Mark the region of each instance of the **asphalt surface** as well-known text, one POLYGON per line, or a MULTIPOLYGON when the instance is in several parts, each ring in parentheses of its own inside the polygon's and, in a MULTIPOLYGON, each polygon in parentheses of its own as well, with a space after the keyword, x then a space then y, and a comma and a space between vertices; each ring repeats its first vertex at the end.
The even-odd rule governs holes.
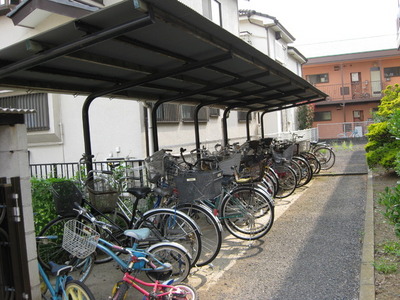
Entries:
MULTIPOLYGON (((205 288, 200 288, 202 299, 349 299, 358 299, 359 295, 362 240, 364 227, 366 192, 368 176, 363 147, 358 147, 359 150, 338 150, 335 167, 321 175, 330 175, 315 177, 313 181, 278 219, 267 236, 247 250, 242 258, 238 258, 234 266, 224 272, 217 282, 205 288)), ((276 207, 279 211, 279 200, 276 207)))
MULTIPOLYGON (((241 241, 226 234, 220 254, 210 266, 194 268, 188 282, 197 288, 201 299, 262 299, 275 300, 286 299, 292 300, 299 299, 359 299, 360 287, 360 272, 367 191, 368 171, 362 146, 356 146, 350 150, 337 149, 335 166, 331 170, 322 172, 320 176, 314 177, 311 183, 297 190, 294 195, 276 202, 276 219, 271 231, 263 238, 254 242, 241 241)), ((107 299, 114 283, 122 278, 122 274, 111 263, 97 266, 87 282, 97 299, 107 299)), ((131 299, 142 299, 133 294, 131 299)))

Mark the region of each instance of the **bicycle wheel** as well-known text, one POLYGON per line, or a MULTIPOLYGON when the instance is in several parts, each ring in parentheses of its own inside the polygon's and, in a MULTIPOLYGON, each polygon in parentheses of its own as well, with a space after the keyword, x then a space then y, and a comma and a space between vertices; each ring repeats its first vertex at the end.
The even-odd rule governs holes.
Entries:
POLYGON ((272 202, 262 190, 251 186, 241 186, 228 192, 224 197, 221 204, 221 218, 223 223, 231 234, 240 239, 247 240, 254 240, 262 237, 269 231, 272 226, 274 219, 274 207, 272 202))
POLYGON ((173 300, 195 300, 199 299, 199 296, 197 290, 188 284, 179 283, 177 284, 173 284, 174 288, 171 288, 166 291, 170 291, 170 299, 173 300))
POLYGON ((289 166, 295 171, 296 177, 297 178, 296 187, 298 187, 301 181, 302 175, 302 171, 300 165, 295 160, 291 159, 287 164, 289 166))
POLYGON ((194 220, 200 228, 202 234, 201 237, 202 245, 200 258, 198 260, 196 264, 198 266, 203 266, 208 264, 212 262, 218 254, 220 250, 222 243, 222 226, 219 220, 215 217, 210 208, 204 205, 200 204, 194 204, 187 203, 183 204, 178 204, 175 208, 185 213, 194 220))
MULTIPOLYGON (((92 255, 82 259, 73 256, 68 252, 62 248, 64 226, 66 222, 72 219, 77 219, 74 217, 58 217, 46 225, 39 234, 37 241, 37 253, 39 261, 45 269, 50 270, 48 262, 52 261, 60 265, 71 265, 75 267, 71 273, 70 271, 71 276, 83 282, 89 275, 92 269, 94 261, 94 256, 92 255)), ((92 223, 87 219, 81 216, 80 221, 92 226, 92 223)))
POLYGON ((313 176, 312 169, 310 165, 307 160, 302 157, 298 156, 294 156, 292 159, 294 160, 292 161, 296 161, 300 168, 301 172, 301 176, 298 184, 297 187, 300 187, 305 185, 310 182, 313 176))
POLYGON ((76 280, 71 280, 69 281, 68 281, 65 287, 65 291, 68 299, 71 300, 95 300, 94 296, 90 290, 83 282, 76 280))
MULTIPOLYGON (((113 225, 113 227, 108 229, 112 231, 112 234, 104 230, 100 226, 96 226, 95 230, 100 233, 100 237, 105 240, 118 245, 131 245, 130 238, 124 235, 125 230, 129 229, 129 220, 120 212, 113 212, 111 213, 97 213, 94 215, 97 220, 109 224, 113 225)), ((112 257, 101 251, 97 251, 96 259, 93 263, 99 264, 108 262, 112 260, 112 257)))
POLYGON ((320 163, 314 154, 310 152, 304 152, 300 154, 300 156, 306 159, 310 165, 312 169, 314 175, 319 173, 321 169, 321 165, 320 163))
POLYGON ((335 154, 332 149, 331 149, 328 147, 318 147, 318 148, 314 150, 314 153, 319 162, 320 162, 322 171, 323 170, 326 170, 331 169, 335 162, 335 154))
POLYGON ((145 212, 134 225, 135 229, 146 227, 150 229, 151 233, 148 239, 143 242, 146 244, 153 244, 162 241, 166 241, 175 242, 182 245, 183 247, 187 249, 191 258, 192 266, 196 264, 200 256, 202 247, 201 238, 201 232, 195 221, 184 213, 177 210, 165 208, 158 208, 145 212))
POLYGON ((128 290, 129 290, 130 286, 127 282, 123 281, 118 281, 114 286, 112 292, 112 296, 111 300, 122 300, 126 299, 128 290))
POLYGON ((167 264, 171 267, 166 270, 152 270, 150 271, 146 270, 145 272, 148 278, 153 282, 158 281, 164 282, 168 280, 173 280, 173 282, 180 282, 186 279, 190 272, 191 268, 191 261, 189 256, 187 252, 180 248, 172 244, 165 243, 161 243, 153 246, 148 249, 148 253, 152 254, 147 257, 150 263, 154 264, 154 265, 159 267, 160 263, 167 264))
POLYGON ((284 198, 289 196, 293 193, 296 188, 297 178, 294 170, 288 166, 284 165, 276 165, 273 167, 276 172, 278 176, 279 185, 279 189, 277 194, 276 197, 279 198, 284 198))

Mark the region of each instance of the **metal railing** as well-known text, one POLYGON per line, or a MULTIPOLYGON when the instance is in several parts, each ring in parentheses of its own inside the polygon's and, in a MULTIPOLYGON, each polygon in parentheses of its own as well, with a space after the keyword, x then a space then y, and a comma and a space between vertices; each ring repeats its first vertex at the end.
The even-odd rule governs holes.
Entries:
MULTIPOLYGON (((78 178, 80 170, 78 162, 72 163, 56 163, 34 164, 30 164, 31 177, 42 179, 55 178, 60 178, 71 179, 78 178)), ((93 169, 98 170, 110 170, 116 167, 116 166, 121 167, 124 176, 134 176, 140 178, 137 180, 139 185, 143 185, 144 179, 143 169, 143 165, 144 161, 141 159, 111 159, 113 160, 101 161, 97 161, 93 162, 93 169)))
POLYGON ((339 123, 319 124, 317 125, 318 139, 340 139, 357 138, 361 138, 365 137, 368 132, 368 126, 375 122, 371 121, 366 121, 362 122, 347 122, 339 123))
POLYGON ((386 82, 376 81, 362 81, 364 82, 356 83, 330 84, 324 84, 320 83, 318 84, 314 84, 318 89, 325 93, 329 96, 327 100, 330 101, 353 100, 371 100, 378 99, 382 98, 382 91, 390 84, 386 82))

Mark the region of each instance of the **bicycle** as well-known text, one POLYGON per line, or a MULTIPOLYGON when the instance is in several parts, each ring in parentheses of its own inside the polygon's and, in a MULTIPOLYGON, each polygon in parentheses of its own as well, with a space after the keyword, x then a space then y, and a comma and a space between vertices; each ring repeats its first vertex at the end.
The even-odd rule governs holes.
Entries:
MULTIPOLYGON (((116 284, 113 289, 111 299, 125 299, 129 286, 133 287, 143 294, 146 299, 175 299, 198 299, 197 291, 189 285, 180 282, 186 279, 190 271, 191 266, 190 257, 186 249, 177 243, 163 242, 155 244, 146 249, 139 249, 139 240, 145 240, 150 234, 150 230, 147 228, 126 230, 125 235, 134 239, 133 247, 129 248, 122 247, 111 243, 101 238, 94 242, 96 248, 106 253, 117 263, 124 274, 123 279, 116 284), (140 279, 135 275, 143 271, 152 282, 146 282, 140 279), (126 260, 120 258, 115 252, 129 255, 126 260), (147 291, 138 284, 148 287, 153 287, 152 292, 147 291), (161 284, 160 280, 164 280, 161 284)), ((112 225, 106 223, 98 220, 82 207, 76 205, 78 214, 90 218, 97 229, 101 228, 106 231, 110 231, 112 225)), ((94 230, 87 225, 76 220, 71 220, 66 225, 65 229, 69 228, 73 235, 77 228, 86 231, 94 230)), ((63 247, 77 256, 85 256, 81 249, 69 248, 70 244, 63 244, 63 247)), ((68 235, 67 229, 65 235, 68 235)))
MULTIPOLYGON (((99 228, 102 238, 122 246, 130 246, 131 240, 122 233, 129 228, 136 228, 149 227, 152 231, 147 240, 142 241, 142 248, 161 241, 174 241, 187 246, 194 255, 192 258, 193 264, 200 254, 201 248, 201 241, 200 230, 195 222, 184 213, 170 209, 154 209, 142 214, 136 211, 136 205, 133 209, 133 215, 135 219, 132 218, 131 223, 122 221, 123 225, 117 223, 111 218, 99 211, 85 199, 75 184, 70 181, 61 181, 53 184, 52 192, 54 197, 64 203, 64 207, 68 214, 64 213, 59 215, 58 217, 47 224, 40 233, 40 235, 52 235, 56 237, 51 243, 38 243, 38 259, 45 264, 46 261, 52 260, 60 264, 69 264, 74 263, 79 266, 85 266, 85 272, 80 278, 82 281, 86 279, 92 267, 90 256, 83 261, 73 257, 61 247, 62 229, 67 221, 73 219, 77 219, 87 224, 91 224, 93 220, 85 216, 74 211, 75 203, 89 207, 94 217, 98 218, 111 224, 110 230, 104 231, 99 228)), ((111 256, 99 252, 96 257, 101 257, 101 262, 106 262, 112 260, 111 256)), ((122 215, 117 214, 119 220, 123 220, 122 215)))
MULTIPOLYGON (((268 194, 263 187, 248 181, 246 182, 235 182, 231 176, 227 176, 221 177, 221 172, 217 170, 213 173, 193 170, 183 174, 179 177, 175 178, 175 182, 179 195, 179 200, 187 202, 204 204, 212 209, 214 213, 231 234, 239 239, 248 240, 253 240, 258 239, 265 235, 272 227, 274 216, 274 205, 272 199, 268 194), (208 180, 201 179, 202 176, 207 176, 208 180), (213 185, 214 180, 220 184, 213 185)), ((190 170, 191 165, 187 163, 183 156, 181 155, 183 163, 188 165, 190 170)), ((208 156, 207 160, 211 159, 208 156)), ((197 161, 194 165, 198 164, 197 161)))
MULTIPOLYGON (((89 288, 81 281, 73 279, 73 277, 69 275, 74 267, 70 265, 60 265, 50 261, 48 263, 51 275, 56 278, 55 279, 53 284, 42 265, 39 260, 38 266, 41 283, 41 293, 43 299, 60 300, 76 299, 83 300, 96 300, 89 288), (47 292, 51 295, 49 298, 46 296, 47 292)), ((79 258, 83 259, 92 253, 95 249, 91 243, 97 240, 99 234, 88 228, 83 231, 80 229, 73 232, 74 236, 68 235, 64 235, 63 244, 68 244, 76 253, 76 251, 80 252, 79 258)), ((54 236, 39 236, 35 238, 42 241, 54 239, 54 236)))

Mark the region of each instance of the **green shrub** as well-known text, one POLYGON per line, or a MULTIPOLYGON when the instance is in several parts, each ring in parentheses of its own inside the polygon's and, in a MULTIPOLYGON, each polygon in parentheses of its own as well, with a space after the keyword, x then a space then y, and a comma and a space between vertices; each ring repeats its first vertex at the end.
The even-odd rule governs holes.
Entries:
POLYGON ((378 203, 384 206, 385 208, 384 216, 389 220, 389 222, 395 225, 396 235, 400 236, 400 226, 399 228, 400 220, 400 185, 395 186, 397 187, 392 188, 386 187, 384 192, 379 194, 378 203))
POLYGON ((35 232, 37 236, 42 229, 46 225, 53 219, 57 216, 50 187, 51 183, 53 182, 65 180, 66 179, 52 178, 48 179, 44 179, 32 178, 31 181, 32 199, 32 203, 34 216, 35 232))

